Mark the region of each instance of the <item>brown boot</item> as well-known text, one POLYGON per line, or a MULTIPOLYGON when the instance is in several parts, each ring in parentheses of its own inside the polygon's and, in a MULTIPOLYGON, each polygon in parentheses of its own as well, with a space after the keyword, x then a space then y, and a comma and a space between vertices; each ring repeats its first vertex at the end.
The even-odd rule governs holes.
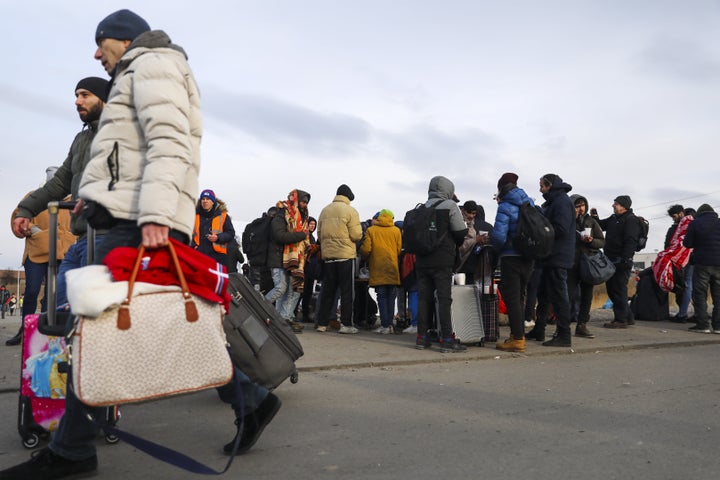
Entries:
POLYGON ((525 338, 515 339, 512 334, 510 337, 502 343, 496 343, 496 349, 508 352, 514 352, 523 353, 525 352, 526 344, 525 338))

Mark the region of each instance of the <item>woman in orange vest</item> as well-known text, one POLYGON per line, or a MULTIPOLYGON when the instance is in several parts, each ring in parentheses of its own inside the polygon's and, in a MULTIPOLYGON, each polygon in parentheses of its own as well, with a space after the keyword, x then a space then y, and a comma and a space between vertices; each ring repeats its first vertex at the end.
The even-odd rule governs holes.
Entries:
POLYGON ((227 260, 227 250, 228 244, 235 236, 235 231, 230 217, 227 212, 226 204, 221 200, 217 199, 213 190, 207 189, 202 191, 196 209, 196 213, 192 244, 194 248, 214 259, 219 263, 226 266, 227 260))

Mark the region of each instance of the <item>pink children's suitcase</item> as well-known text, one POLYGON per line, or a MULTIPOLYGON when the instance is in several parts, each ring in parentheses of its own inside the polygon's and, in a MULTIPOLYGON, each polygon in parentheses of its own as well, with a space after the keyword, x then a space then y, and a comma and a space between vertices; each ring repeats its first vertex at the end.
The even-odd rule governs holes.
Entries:
MULTIPOLYGON (((45 294, 48 299, 48 312, 26 315, 23 320, 21 375, 18 418, 18 430, 24 446, 29 449, 37 448, 41 440, 48 439, 52 431, 56 430, 64 413, 67 380, 68 362, 65 336, 66 326, 74 320, 70 312, 56 312, 57 304, 55 294, 56 290, 57 256, 57 216, 60 208, 72 209, 75 204, 71 202, 50 202, 48 209, 50 215, 49 244, 49 260, 45 294)), ((107 409, 106 420, 111 423, 115 423, 119 417, 117 406, 107 409)), ((94 245, 94 237, 92 229, 88 226, 88 245, 94 245)), ((105 436, 107 443, 114 443, 119 440, 114 436, 105 436)), ((87 253, 91 260, 93 248, 87 253)))

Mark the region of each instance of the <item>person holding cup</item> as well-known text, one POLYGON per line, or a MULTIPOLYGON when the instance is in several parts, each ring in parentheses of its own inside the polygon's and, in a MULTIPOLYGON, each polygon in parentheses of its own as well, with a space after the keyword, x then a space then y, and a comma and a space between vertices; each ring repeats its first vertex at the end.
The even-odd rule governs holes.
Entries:
POLYGON ((583 282, 580 277, 579 266, 582 255, 590 255, 595 253, 605 245, 605 239, 601 228, 597 221, 588 214, 588 202, 586 197, 574 193, 570 198, 574 204, 576 219, 576 246, 573 267, 568 272, 567 284, 571 308, 571 319, 576 322, 575 337, 594 338, 594 334, 589 331, 587 327, 593 294, 593 285, 583 282))

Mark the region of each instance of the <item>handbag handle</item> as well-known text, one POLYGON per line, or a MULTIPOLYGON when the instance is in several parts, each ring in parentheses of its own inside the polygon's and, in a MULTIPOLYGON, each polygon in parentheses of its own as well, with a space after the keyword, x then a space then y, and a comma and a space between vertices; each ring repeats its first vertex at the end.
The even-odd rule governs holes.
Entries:
MULTIPOLYGON (((138 254, 130 276, 128 282, 128 291, 127 296, 121 304, 118 313, 117 324, 117 328, 121 330, 126 330, 130 328, 131 324, 130 312, 129 308, 133 290, 137 275, 138 275, 142 259, 145 252, 145 247, 141 245, 138 248, 138 254)), ((171 240, 166 247, 168 249, 179 280, 185 305, 186 320, 193 323, 199 319, 199 315, 183 273, 174 247, 171 240)))

